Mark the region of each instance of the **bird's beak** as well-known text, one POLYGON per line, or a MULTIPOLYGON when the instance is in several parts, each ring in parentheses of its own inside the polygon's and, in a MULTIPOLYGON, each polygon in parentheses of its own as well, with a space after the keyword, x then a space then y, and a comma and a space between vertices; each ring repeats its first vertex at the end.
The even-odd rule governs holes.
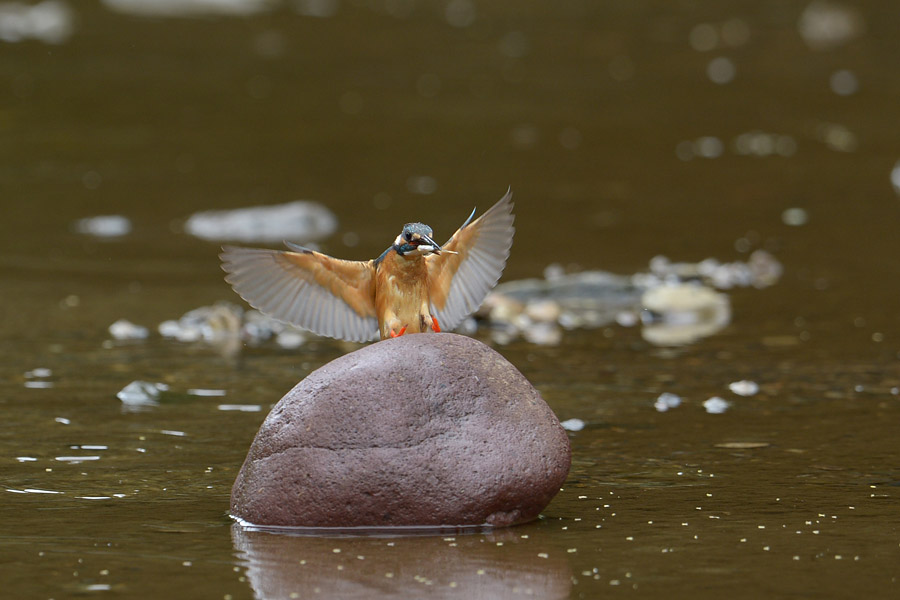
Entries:
POLYGON ((441 246, 428 236, 421 236, 425 246, 426 245, 431 246, 431 252, 439 255, 442 249, 441 246))
POLYGON ((421 254, 439 254, 442 250, 439 244, 429 237, 422 234, 416 241, 414 245, 417 251, 421 254))
POLYGON ((438 244, 434 240, 427 236, 423 236, 424 241, 427 245, 431 246, 431 252, 435 254, 440 254, 444 252, 451 254, 459 254, 459 252, 444 249, 438 244))

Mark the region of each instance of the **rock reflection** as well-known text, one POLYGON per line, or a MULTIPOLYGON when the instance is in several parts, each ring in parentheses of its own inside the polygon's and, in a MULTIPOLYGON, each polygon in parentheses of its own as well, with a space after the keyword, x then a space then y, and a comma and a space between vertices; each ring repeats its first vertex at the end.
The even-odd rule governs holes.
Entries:
POLYGON ((562 558, 542 557, 529 541, 518 537, 511 531, 475 535, 384 538, 378 537, 329 538, 283 535, 247 530, 236 523, 232 529, 233 546, 246 569, 247 578, 256 598, 260 600, 319 597, 349 599, 357 598, 369 600, 423 597, 435 598, 506 599, 529 597, 547 599, 567 598, 571 590, 571 569, 562 558))

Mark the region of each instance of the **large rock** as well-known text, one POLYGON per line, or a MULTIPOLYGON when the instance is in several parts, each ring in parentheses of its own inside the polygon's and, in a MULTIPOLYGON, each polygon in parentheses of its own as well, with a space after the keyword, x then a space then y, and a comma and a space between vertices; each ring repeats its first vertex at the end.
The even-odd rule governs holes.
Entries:
POLYGON ((341 357, 316 370, 292 389, 273 409, 261 427, 232 489, 231 511, 234 516, 257 525, 324 527, 454 526, 475 525, 506 526, 534 519, 557 492, 568 472, 572 456, 568 439, 558 420, 537 391, 511 363, 479 341, 453 334, 411 334, 373 344, 341 357))

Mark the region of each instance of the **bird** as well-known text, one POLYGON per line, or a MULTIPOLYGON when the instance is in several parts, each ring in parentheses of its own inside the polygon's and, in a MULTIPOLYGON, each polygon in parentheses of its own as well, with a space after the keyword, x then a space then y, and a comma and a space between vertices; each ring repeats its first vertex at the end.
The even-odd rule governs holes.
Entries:
POLYGON ((226 280, 238 295, 262 313, 323 336, 355 342, 365 342, 393 338, 412 333, 435 333, 452 330, 477 309, 500 278, 509 256, 515 230, 511 188, 501 199, 475 220, 475 208, 460 228, 442 245, 435 242, 432 228, 420 222, 406 223, 391 245, 377 259, 365 261, 343 260, 285 241, 288 251, 223 245, 220 257, 226 280))

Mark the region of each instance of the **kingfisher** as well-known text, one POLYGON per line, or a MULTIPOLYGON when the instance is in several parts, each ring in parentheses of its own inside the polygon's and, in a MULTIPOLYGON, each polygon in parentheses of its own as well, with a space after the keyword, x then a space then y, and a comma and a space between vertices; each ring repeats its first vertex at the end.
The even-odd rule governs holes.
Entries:
POLYGON ((453 329, 478 308, 499 279, 509 255, 514 233, 512 191, 508 190, 500 200, 474 221, 475 210, 444 245, 435 242, 432 228, 422 223, 407 223, 389 248, 374 260, 354 261, 338 259, 286 241, 289 251, 225 246, 220 256, 226 280, 245 301, 265 314, 324 336, 356 342, 363 342, 400 336, 406 333, 427 333, 453 329))

